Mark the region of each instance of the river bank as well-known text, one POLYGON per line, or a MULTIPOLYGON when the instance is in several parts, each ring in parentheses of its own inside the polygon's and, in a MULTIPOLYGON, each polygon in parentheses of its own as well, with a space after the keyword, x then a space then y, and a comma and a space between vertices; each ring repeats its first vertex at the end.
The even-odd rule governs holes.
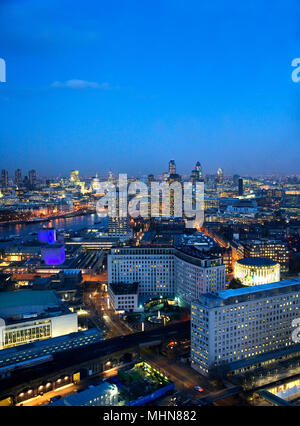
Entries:
POLYGON ((53 216, 48 216, 50 217, 32 219, 28 220, 24 220, 10 221, 0 222, 0 227, 11 226, 11 225, 30 224, 34 224, 38 223, 49 222, 58 219, 65 219, 73 217, 82 216, 91 214, 95 214, 96 210, 82 210, 74 212, 53 216))
MULTIPOLYGON (((40 222, 35 222, 25 223, 19 224, 11 223, 7 226, 0 226, 0 239, 4 239, 13 238, 11 239, 21 238, 20 241, 26 240, 32 238, 32 235, 36 234, 41 227, 45 226, 53 228, 60 230, 70 231, 71 230, 75 231, 83 228, 96 227, 100 227, 101 225, 99 222, 100 219, 96 213, 90 214, 83 214, 70 217, 55 218, 46 222, 43 224, 40 222)), ((2 242, 0 246, 6 243, 2 242)))

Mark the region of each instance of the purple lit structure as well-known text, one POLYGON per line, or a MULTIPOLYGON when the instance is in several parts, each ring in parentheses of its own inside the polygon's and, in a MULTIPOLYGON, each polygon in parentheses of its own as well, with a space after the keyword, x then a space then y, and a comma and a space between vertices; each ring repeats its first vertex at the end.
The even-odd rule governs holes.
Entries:
POLYGON ((38 231, 38 240, 42 243, 51 244, 55 244, 56 242, 56 230, 52 228, 43 228, 38 231))
POLYGON ((41 251, 42 257, 46 264, 46 265, 51 266, 55 266, 63 264, 65 260, 65 250, 64 245, 60 244, 50 244, 43 247, 42 247, 41 251))

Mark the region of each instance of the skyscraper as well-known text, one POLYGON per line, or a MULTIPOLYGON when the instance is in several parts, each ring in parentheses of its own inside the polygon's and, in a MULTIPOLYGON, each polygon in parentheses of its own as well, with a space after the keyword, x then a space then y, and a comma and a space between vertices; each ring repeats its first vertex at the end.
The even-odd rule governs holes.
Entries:
POLYGON ((196 164, 195 168, 198 173, 199 177, 199 180, 202 180, 203 178, 202 166, 200 162, 198 161, 196 164))
POLYGON ((1 180, 2 188, 7 188, 8 186, 8 174, 7 170, 3 169, 2 168, 1 176, 1 180))
POLYGON ((238 183, 240 176, 236 174, 233 176, 233 184, 237 186, 238 186, 238 183))
POLYGON ((22 184, 22 176, 21 169, 17 169, 15 172, 15 185, 19 188, 22 184))
POLYGON ((31 188, 34 188, 36 185, 36 171, 34 170, 30 170, 28 175, 29 179, 29 184, 31 188))
POLYGON ((242 196, 244 192, 243 183, 243 178, 239 178, 238 183, 238 195, 241 196, 242 196))
POLYGON ((191 181, 194 182, 199 182, 203 180, 202 167, 199 161, 196 164, 195 168, 192 170, 191 177, 191 181))
POLYGON ((170 160, 169 163, 169 175, 174 174, 176 174, 176 167, 175 160, 170 160))
POLYGON ((216 180, 218 183, 222 183, 223 181, 223 173, 224 175, 222 168, 219 168, 217 171, 216 180))

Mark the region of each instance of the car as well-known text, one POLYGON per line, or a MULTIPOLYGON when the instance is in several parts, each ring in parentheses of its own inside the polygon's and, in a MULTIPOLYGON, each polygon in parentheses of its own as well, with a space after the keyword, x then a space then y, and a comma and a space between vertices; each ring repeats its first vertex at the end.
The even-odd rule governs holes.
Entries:
POLYGON ((199 386, 195 386, 194 389, 195 391, 200 392, 200 393, 204 391, 204 389, 203 388, 199 386))

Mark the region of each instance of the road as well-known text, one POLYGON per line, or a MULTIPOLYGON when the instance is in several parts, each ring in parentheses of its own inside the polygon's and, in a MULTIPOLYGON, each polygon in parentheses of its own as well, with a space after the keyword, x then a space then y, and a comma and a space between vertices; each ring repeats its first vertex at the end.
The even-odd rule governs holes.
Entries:
POLYGON ((242 392, 241 388, 237 386, 232 386, 231 388, 210 392, 209 394, 201 397, 204 401, 207 401, 212 403, 217 401, 231 397, 237 395, 242 392))
POLYGON ((186 395, 188 391, 194 400, 200 400, 212 404, 215 402, 230 398, 237 395, 242 391, 239 387, 231 385, 232 386, 221 389, 214 390, 211 385, 209 379, 198 373, 188 365, 186 365, 178 361, 169 360, 168 358, 160 354, 155 353, 155 351, 151 349, 143 350, 142 357, 150 362, 154 366, 155 366, 166 374, 175 384, 177 390, 186 395), (203 387, 204 391, 200 393, 194 390, 195 386, 203 387))
POLYGON ((122 321, 114 314, 112 310, 106 309, 105 308, 103 315, 103 319, 109 331, 109 337, 111 338, 120 336, 124 336, 131 333, 134 333, 134 331, 129 325, 122 321))
POLYGON ((167 339, 175 336, 179 338, 182 337, 188 337, 190 333, 190 321, 186 321, 148 331, 122 336, 112 339, 105 340, 101 342, 91 344, 87 347, 68 350, 58 353, 53 354, 53 361, 34 367, 21 370, 9 377, 0 381, 0 394, 7 393, 12 387, 28 383, 36 379, 48 377, 58 372, 68 369, 75 370, 78 365, 87 362, 101 358, 126 349, 130 352, 132 348, 137 347, 142 344, 144 345, 153 341, 158 341, 162 339, 167 339))
MULTIPOLYGON (((162 355, 156 353, 150 349, 146 349, 141 353, 143 360, 144 359, 164 373, 175 385, 176 390, 180 392, 182 401, 190 399, 197 400, 202 396, 209 394, 210 384, 208 379, 198 373, 188 365, 186 365, 178 361, 173 361, 162 355), (194 386, 200 386, 205 390, 201 393, 194 390, 194 386)), ((162 400, 158 405, 172 405, 168 399, 162 400)))
POLYGON ((84 300, 85 304, 90 308, 91 312, 90 318, 96 328, 103 329, 103 325, 107 326, 106 327, 107 331, 105 338, 113 338, 129 334, 135 332, 128 324, 121 320, 117 314, 111 309, 109 309, 108 305, 107 292, 102 290, 96 291, 85 291, 84 300))

